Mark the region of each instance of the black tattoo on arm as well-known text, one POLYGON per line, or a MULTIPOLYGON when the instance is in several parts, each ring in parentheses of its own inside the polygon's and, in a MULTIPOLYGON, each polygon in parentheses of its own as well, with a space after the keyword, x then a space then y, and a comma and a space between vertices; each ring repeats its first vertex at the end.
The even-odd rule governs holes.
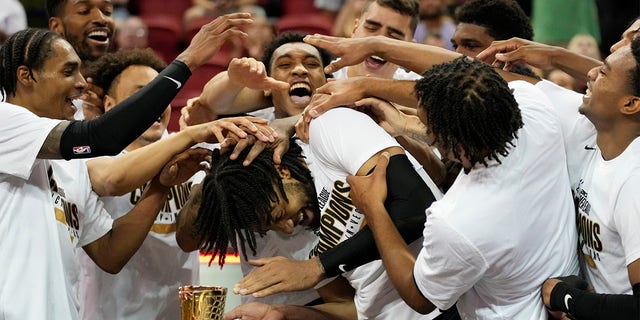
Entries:
POLYGON ((70 122, 68 121, 62 121, 57 125, 53 128, 43 143, 39 152, 37 158, 42 159, 62 159, 60 148, 60 144, 62 135, 65 130, 70 122))

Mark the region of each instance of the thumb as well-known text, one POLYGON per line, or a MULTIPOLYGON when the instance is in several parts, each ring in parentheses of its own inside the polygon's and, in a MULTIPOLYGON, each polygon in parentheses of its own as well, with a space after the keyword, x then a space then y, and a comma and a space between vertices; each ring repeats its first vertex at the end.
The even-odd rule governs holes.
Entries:
POLYGON ((269 77, 268 76, 267 81, 268 85, 270 89, 279 90, 284 90, 289 89, 290 86, 289 83, 277 80, 273 78, 269 77))
POLYGON ((325 74, 331 74, 341 69, 346 66, 344 59, 339 59, 341 60, 335 61, 326 66, 324 69, 325 74))
POLYGON ((378 157, 377 161, 376 166, 372 174, 374 176, 381 176, 386 177, 386 171, 389 161, 390 157, 389 153, 385 151, 378 157))

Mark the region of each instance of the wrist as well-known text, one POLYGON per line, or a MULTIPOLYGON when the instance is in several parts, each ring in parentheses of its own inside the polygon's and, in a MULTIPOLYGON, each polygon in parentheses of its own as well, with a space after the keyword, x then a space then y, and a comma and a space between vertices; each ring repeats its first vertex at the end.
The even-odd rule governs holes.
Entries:
POLYGON ((317 268, 316 276, 318 281, 322 280, 325 276, 326 272, 325 273, 325 268, 318 256, 314 256, 314 257, 310 259, 315 261, 314 262, 317 268))

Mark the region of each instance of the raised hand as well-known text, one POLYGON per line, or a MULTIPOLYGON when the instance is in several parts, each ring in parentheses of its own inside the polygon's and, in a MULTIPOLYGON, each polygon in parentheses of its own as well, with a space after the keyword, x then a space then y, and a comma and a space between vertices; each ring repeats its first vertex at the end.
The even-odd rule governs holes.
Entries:
POLYGON ((278 90, 284 90, 289 89, 289 84, 286 82, 276 80, 268 76, 265 65, 262 62, 250 57, 246 57, 242 58, 236 58, 232 59, 227 70, 229 79, 229 81, 235 85, 257 90, 267 90, 271 89, 278 90))
POLYGON ((250 13, 233 13, 218 17, 202 27, 199 31, 193 38, 189 46, 176 59, 184 62, 192 71, 210 59, 213 55, 217 53, 224 43, 232 38, 236 37, 242 39, 246 38, 247 34, 239 28, 252 22, 250 13))
POLYGON ((207 160, 207 157, 210 157, 211 151, 201 148, 196 148, 194 149, 189 149, 173 157, 164 167, 158 175, 159 181, 162 185, 168 187, 182 183, 186 181, 199 171, 207 169, 206 165, 201 164, 207 160))
POLYGON ((519 38, 511 38, 511 39, 499 41, 493 41, 491 45, 477 55, 476 59, 483 61, 497 67, 504 65, 502 69, 509 70, 513 64, 520 63, 524 63, 540 69, 549 69, 554 67, 552 63, 552 53, 558 49, 549 45, 538 43, 532 41, 519 38))
POLYGON ((181 115, 179 121, 180 131, 189 126, 200 124, 213 121, 217 119, 217 115, 207 107, 202 104, 199 97, 195 97, 187 100, 186 106, 181 109, 181 115))
POLYGON ((341 58, 338 60, 333 62, 324 68, 325 73, 330 74, 344 67, 354 65, 363 61, 370 56, 375 55, 375 37, 355 38, 345 38, 328 36, 316 34, 306 36, 303 40, 307 43, 324 49, 341 58))
POLYGON ((236 135, 241 139, 246 138, 249 134, 254 136, 259 140, 265 142, 273 142, 275 138, 273 130, 268 125, 268 120, 248 116, 244 117, 234 117, 219 119, 212 122, 186 128, 194 143, 205 142, 223 142, 227 133, 232 133, 236 135))
POLYGON ((83 103, 82 107, 85 119, 89 120, 94 119, 100 116, 105 113, 103 100, 104 94, 104 90, 100 87, 95 84, 93 78, 87 78, 87 86, 84 92, 83 99, 82 97, 83 103))

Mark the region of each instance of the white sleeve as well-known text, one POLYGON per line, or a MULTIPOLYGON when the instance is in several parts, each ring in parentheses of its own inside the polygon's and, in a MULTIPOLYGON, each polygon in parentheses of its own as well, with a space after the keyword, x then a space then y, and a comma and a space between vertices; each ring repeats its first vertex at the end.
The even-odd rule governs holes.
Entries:
POLYGON ((613 222, 621 239, 626 261, 627 266, 636 260, 640 259, 640 232, 637 231, 640 229, 640 197, 637 196, 637 191, 640 187, 640 175, 636 174, 629 177, 622 187, 617 197, 617 201, 613 216, 613 222))
POLYGON ((6 103, 0 103, 0 148, 1 152, 0 161, 0 173, 12 175, 26 180, 30 176, 32 167, 41 148, 45 140, 53 128, 62 121, 39 117, 24 108, 6 103))
POLYGON ((309 143, 312 154, 325 165, 337 170, 355 174, 366 161, 378 152, 389 147, 399 146, 395 139, 388 134, 369 117, 365 114, 348 108, 335 108, 310 122, 309 143))
POLYGON ((106 210, 103 203, 92 189, 90 179, 86 170, 86 166, 77 166, 86 171, 79 173, 79 179, 75 183, 85 186, 82 190, 84 199, 78 203, 79 219, 82 225, 77 247, 82 247, 99 239, 111 230, 113 225, 113 218, 106 210))
POLYGON ((488 268, 488 264, 478 250, 462 235, 449 225, 447 221, 430 213, 425 224, 424 240, 423 247, 417 257, 413 272, 415 282, 422 294, 437 307, 442 310, 448 309, 454 305, 460 296, 466 292, 481 278, 488 268))

